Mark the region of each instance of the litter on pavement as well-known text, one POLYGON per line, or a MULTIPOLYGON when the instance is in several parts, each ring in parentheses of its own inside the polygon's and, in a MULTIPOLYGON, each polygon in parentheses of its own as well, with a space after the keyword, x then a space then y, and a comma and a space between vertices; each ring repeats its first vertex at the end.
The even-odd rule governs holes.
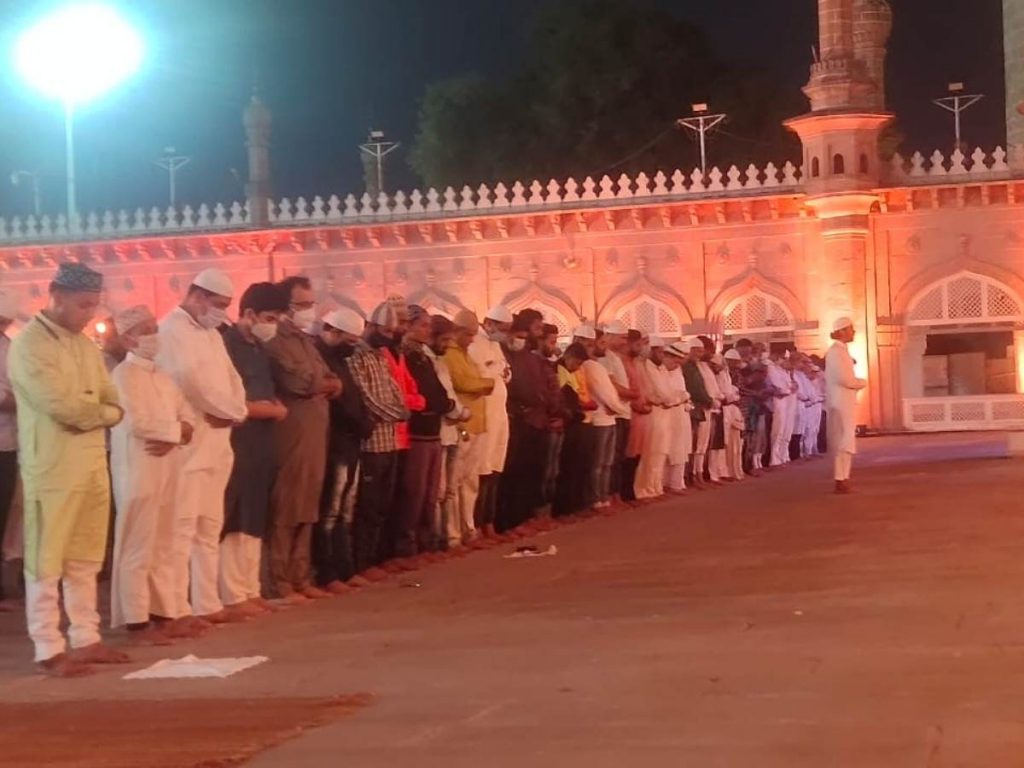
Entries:
POLYGON ((203 659, 190 654, 178 659, 163 659, 144 669, 123 675, 124 680, 181 678, 225 678, 236 673, 268 661, 268 657, 260 656, 233 658, 221 658, 203 659))
POLYGON ((548 546, 544 551, 535 546, 525 546, 519 547, 513 552, 504 556, 505 559, 530 558, 535 557, 553 556, 557 554, 559 549, 553 544, 548 546))

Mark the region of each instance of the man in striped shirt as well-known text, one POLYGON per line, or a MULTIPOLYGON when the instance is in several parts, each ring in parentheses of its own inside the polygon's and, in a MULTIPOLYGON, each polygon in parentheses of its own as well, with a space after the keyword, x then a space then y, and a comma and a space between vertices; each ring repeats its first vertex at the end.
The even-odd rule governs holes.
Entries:
POLYGON ((383 572, 376 571, 382 527, 392 506, 396 482, 397 460, 396 424, 408 420, 410 415, 399 387, 390 370, 383 350, 393 344, 400 320, 393 307, 385 303, 377 307, 366 326, 363 337, 347 361, 352 375, 363 396, 366 407, 375 423, 372 432, 361 443, 360 473, 358 499, 353 522, 353 557, 356 572, 371 578, 384 577, 383 572))

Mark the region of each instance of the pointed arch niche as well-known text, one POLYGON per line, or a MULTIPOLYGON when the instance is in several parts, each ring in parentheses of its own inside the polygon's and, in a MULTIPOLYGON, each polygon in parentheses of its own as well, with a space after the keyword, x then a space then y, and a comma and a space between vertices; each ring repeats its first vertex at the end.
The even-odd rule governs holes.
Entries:
POLYGON ((909 303, 905 317, 908 327, 930 327, 952 325, 1024 322, 1024 304, 1010 287, 992 278, 965 270, 935 282, 921 290, 909 303))
POLYGON ((722 333, 726 336, 756 335, 770 333, 792 332, 796 330, 796 323, 792 313, 781 300, 762 291, 756 290, 730 302, 726 307, 722 315, 722 333))
POLYGON ((525 286, 507 294, 502 298, 501 303, 514 313, 530 307, 542 313, 545 322, 558 326, 560 339, 572 336, 572 330, 581 322, 581 316, 568 296, 560 290, 534 282, 529 282, 525 286))
POLYGON ((665 303, 647 295, 641 295, 618 309, 617 318, 629 328, 638 330, 648 335, 653 334, 669 339, 677 339, 681 337, 681 324, 679 318, 673 310, 665 303))

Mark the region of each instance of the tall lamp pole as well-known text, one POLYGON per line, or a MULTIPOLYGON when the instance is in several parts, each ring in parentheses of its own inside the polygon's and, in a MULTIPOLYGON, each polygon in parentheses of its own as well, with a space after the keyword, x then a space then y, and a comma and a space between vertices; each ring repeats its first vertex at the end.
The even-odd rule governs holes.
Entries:
POLYGON ((177 172, 191 161, 191 157, 178 155, 177 156, 175 147, 165 147, 163 156, 159 159, 154 161, 156 165, 162 168, 168 172, 169 180, 169 203, 172 208, 176 205, 176 178, 177 172))
POLYGON ((64 111, 68 231, 77 231, 79 225, 77 205, 74 148, 74 118, 76 108, 108 92, 138 70, 143 56, 143 44, 138 34, 113 8, 97 3, 79 3, 58 8, 21 32, 14 47, 14 64, 22 78, 45 96, 60 102, 64 111))

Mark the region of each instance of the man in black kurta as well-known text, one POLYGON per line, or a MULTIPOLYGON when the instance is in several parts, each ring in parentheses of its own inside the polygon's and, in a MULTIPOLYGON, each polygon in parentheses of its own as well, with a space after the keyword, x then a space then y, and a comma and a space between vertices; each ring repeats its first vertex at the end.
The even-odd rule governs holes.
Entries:
POLYGON ((269 523, 270 498, 276 472, 274 422, 284 418, 287 412, 276 396, 270 360, 262 345, 276 334, 278 315, 288 307, 281 288, 270 283, 255 283, 243 295, 240 302, 240 315, 238 324, 221 329, 226 349, 244 384, 249 418, 232 431, 231 441, 235 459, 225 495, 225 519, 221 545, 220 578, 221 600, 228 606, 240 606, 248 610, 267 608, 260 591, 260 566, 263 542, 269 523))

